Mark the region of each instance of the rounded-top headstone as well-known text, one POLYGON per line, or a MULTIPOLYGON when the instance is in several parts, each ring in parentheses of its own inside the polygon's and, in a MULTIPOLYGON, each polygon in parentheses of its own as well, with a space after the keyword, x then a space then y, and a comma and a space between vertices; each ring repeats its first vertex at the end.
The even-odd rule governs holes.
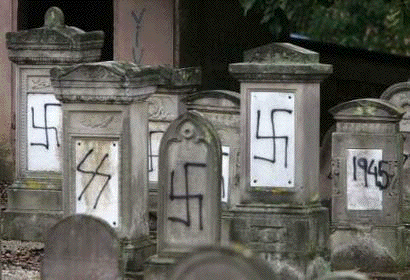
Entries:
POLYGON ((113 229, 108 224, 103 221, 87 215, 73 215, 62 220, 49 230, 48 234, 45 241, 44 254, 41 271, 42 279, 74 279, 78 280, 83 279, 118 279, 120 272, 119 258, 120 254, 120 244, 113 229))
POLYGON ((226 248, 216 248, 211 247, 207 248, 201 248, 187 256, 178 263, 173 270, 169 279, 174 280, 187 280, 202 279, 223 280, 227 279, 246 280, 264 280, 275 279, 274 273, 266 263, 255 257, 247 255, 247 251, 241 252, 226 248))

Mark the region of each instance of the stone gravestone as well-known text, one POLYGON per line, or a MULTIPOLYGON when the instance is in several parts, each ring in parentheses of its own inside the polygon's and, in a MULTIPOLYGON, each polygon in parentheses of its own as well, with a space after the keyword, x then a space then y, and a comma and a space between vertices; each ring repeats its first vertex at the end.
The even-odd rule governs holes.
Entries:
POLYGON ((63 203, 65 215, 76 214, 88 214, 102 219, 115 229, 118 236, 124 244, 124 253, 127 257, 127 270, 136 272, 143 267, 134 261, 139 248, 146 250, 156 248, 148 239, 149 230, 148 223, 148 156, 148 104, 146 100, 160 82, 161 71, 160 67, 140 66, 131 63, 110 61, 104 62, 79 64, 71 67, 60 67, 51 69, 51 78, 57 99, 62 102, 64 139, 63 190, 63 203))
POLYGON ((320 64, 318 54, 288 43, 273 43, 245 52, 244 62, 229 64, 229 72, 241 82, 241 136, 240 143, 241 163, 240 182, 242 194, 240 205, 232 209, 233 215, 231 236, 235 241, 247 244, 255 251, 272 260, 290 259, 305 268, 310 259, 317 255, 325 256, 328 252, 328 210, 320 205, 319 186, 319 108, 320 82, 332 72, 332 65, 320 64))
POLYGON ((74 215, 66 218, 59 222, 49 230, 45 240, 44 255, 41 266, 41 276, 43 280, 68 279, 76 280, 107 279, 120 279, 122 272, 120 243, 113 229, 105 222, 99 219, 86 215, 74 215))
MULTIPOLYGON (((392 267, 390 261, 394 260, 400 263, 407 263, 409 259, 409 245, 407 240, 410 232, 404 225, 406 213, 402 212, 401 203, 402 188, 401 181, 403 138, 398 129, 398 124, 404 112, 390 103, 379 99, 359 99, 337 105, 330 110, 336 120, 336 130, 332 138, 332 175, 333 181, 332 204, 332 225, 334 229, 332 236, 332 254, 336 256, 340 250, 347 256, 361 256, 353 251, 347 251, 343 249, 347 246, 364 254, 362 262, 355 257, 351 259, 346 258, 344 262, 338 257, 339 266, 344 263, 347 267, 340 266, 339 269, 350 269, 354 267, 360 267, 363 271, 377 269, 371 262, 375 259, 379 261, 385 260, 385 267, 392 267), (355 242, 363 235, 370 242, 355 242), (373 251, 367 248, 380 248, 373 251), (376 245, 368 246, 367 243, 376 245)), ((377 268, 383 269, 382 263, 377 268)))
POLYGON ((104 36, 102 31, 85 32, 77 28, 64 25, 64 15, 60 9, 53 7, 46 12, 44 26, 40 28, 15 32, 6 33, 6 41, 10 60, 14 63, 15 85, 14 85, 16 121, 16 178, 14 184, 8 189, 8 208, 5 214, 5 227, 4 232, 7 238, 30 240, 41 240, 44 232, 62 217, 62 151, 63 147, 62 132, 62 114, 60 102, 55 98, 54 93, 50 80, 50 69, 57 65, 68 65, 76 63, 95 61, 99 60, 104 36))
POLYGON ((407 221, 405 222, 410 222, 410 82, 401 82, 393 85, 386 89, 382 94, 380 98, 386 100, 400 108, 402 108, 405 112, 399 124, 399 131, 403 134, 404 138, 403 149, 403 170, 402 174, 403 194, 403 213, 409 213, 406 217, 402 217, 407 221))
POLYGON ((159 148, 162 137, 169 125, 173 121, 181 114, 185 112, 184 104, 180 100, 185 96, 189 95, 201 82, 201 71, 199 67, 181 68, 180 69, 163 66, 161 70, 162 74, 161 82, 156 91, 147 100, 149 108, 148 157, 149 199, 149 206, 152 214, 156 216, 158 196, 158 172, 159 148))
POLYGON ((260 280, 279 279, 269 265, 260 259, 254 256, 248 251, 241 252, 226 248, 201 248, 190 254, 179 262, 170 274, 169 280, 187 280, 202 279, 223 280, 227 279, 244 280, 260 280))
POLYGON ((220 210, 221 150, 220 140, 211 124, 199 115, 189 112, 182 115, 169 126, 162 139, 160 148, 159 179, 158 242, 158 254, 149 260, 145 274, 150 279, 166 279, 165 275, 175 261, 174 257, 178 257, 183 253, 188 252, 197 246, 214 245, 220 243, 220 210))

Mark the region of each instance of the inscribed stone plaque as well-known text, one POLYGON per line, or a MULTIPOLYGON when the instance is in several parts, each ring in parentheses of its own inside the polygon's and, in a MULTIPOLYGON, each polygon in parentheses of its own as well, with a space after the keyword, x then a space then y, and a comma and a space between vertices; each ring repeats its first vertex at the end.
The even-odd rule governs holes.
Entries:
POLYGON ((229 170, 230 164, 229 166, 230 154, 230 147, 226 146, 222 146, 222 170, 221 191, 221 201, 226 203, 228 202, 229 194, 229 177, 230 175, 229 170))
POLYGON ((60 102, 55 98, 54 94, 47 93, 35 94, 29 93, 27 96, 27 130, 28 170, 33 171, 48 171, 61 172, 61 155, 62 127, 62 114, 60 102))
POLYGON ((159 214, 159 225, 158 229, 160 252, 165 246, 168 251, 189 249, 194 246, 215 244, 219 239, 220 233, 221 179, 221 148, 219 138, 209 122, 198 115, 187 112, 172 123, 165 134, 161 143, 160 154, 159 193, 160 197, 159 214))
POLYGON ((295 99, 293 93, 274 92, 252 92, 251 96, 250 151, 250 167, 251 187, 293 187, 295 167, 294 159, 295 153, 295 143, 294 138, 295 133, 294 110, 295 99))
POLYGON ((383 160, 383 151, 380 149, 346 149, 346 169, 347 173, 346 177, 347 191, 347 210, 382 210, 383 192, 388 174, 385 170, 387 167, 388 162, 383 160))
POLYGON ((63 279, 89 280, 94 279, 110 279, 115 280, 120 278, 119 252, 120 248, 118 240, 113 230, 109 225, 102 221, 86 215, 74 215, 66 218, 58 223, 49 231, 45 241, 44 253, 44 257, 42 261, 41 273, 42 279, 46 280, 63 279))
POLYGON ((99 140, 89 140, 84 139, 75 141, 76 175, 75 185, 76 205, 75 213, 82 213, 95 216, 104 220, 113 227, 119 227, 119 145, 118 141, 99 140))

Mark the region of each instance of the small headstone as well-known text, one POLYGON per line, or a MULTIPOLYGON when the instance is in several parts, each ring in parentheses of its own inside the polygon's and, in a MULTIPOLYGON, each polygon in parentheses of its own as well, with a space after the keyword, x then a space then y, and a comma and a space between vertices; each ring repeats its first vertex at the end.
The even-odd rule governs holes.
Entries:
POLYGON ((170 280, 184 280, 205 279, 220 280, 218 279, 255 280, 261 280, 278 279, 267 263, 264 262, 260 259, 240 253, 230 249, 222 248, 206 248, 198 250, 179 262, 171 273, 170 280))
POLYGON ((163 256, 176 254, 180 252, 184 252, 196 246, 215 245, 220 241, 220 213, 221 152, 221 143, 213 126, 201 116, 191 113, 185 113, 171 124, 162 138, 160 149, 159 180, 159 198, 158 253, 163 256))
POLYGON ((95 279, 118 279, 120 276, 120 244, 113 229, 104 221, 85 215, 74 215, 66 218, 55 225, 49 232, 45 241, 44 254, 41 271, 42 279, 71 279, 79 280, 84 279, 88 280, 95 279))

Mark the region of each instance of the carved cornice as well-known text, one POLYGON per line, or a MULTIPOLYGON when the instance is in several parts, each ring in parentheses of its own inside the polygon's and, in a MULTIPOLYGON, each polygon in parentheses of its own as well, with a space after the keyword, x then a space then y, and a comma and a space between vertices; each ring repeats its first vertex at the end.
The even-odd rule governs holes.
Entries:
POLYGON ((136 102, 145 100, 149 95, 129 96, 117 96, 95 95, 76 95, 60 94, 56 94, 56 99, 63 103, 87 103, 104 104, 108 104, 127 105, 136 102))

